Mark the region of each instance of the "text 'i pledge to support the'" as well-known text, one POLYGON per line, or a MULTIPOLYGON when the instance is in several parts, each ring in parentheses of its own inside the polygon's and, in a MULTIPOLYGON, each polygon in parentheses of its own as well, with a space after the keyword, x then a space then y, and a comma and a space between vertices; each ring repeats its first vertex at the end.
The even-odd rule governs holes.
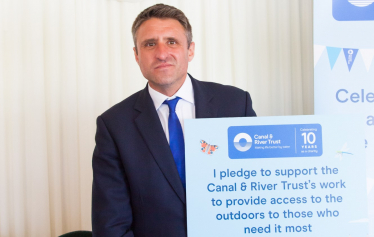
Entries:
MULTIPOLYGON (((213 173, 214 178, 220 177, 220 181, 221 180, 225 178, 242 177, 246 179, 257 176, 257 171, 255 170, 245 170, 242 168, 238 170, 233 170, 227 169, 219 171, 218 171, 214 168, 213 173)), ((275 173, 275 176, 281 176, 294 177, 310 175, 318 175, 318 171, 317 167, 312 167, 314 168, 294 169, 276 169, 274 173, 275 173)), ((260 173, 258 173, 262 176, 269 176, 272 174, 271 170, 260 169, 260 173)), ((337 168, 334 168, 333 171, 334 174, 337 174, 338 171, 337 168)), ((323 166, 322 171, 322 172, 326 169, 328 169, 328 167, 324 168, 323 166)))

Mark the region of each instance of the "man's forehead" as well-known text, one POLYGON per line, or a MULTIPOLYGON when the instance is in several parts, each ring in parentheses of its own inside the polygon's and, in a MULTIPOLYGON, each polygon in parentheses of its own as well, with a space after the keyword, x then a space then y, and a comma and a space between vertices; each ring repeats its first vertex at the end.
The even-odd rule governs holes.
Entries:
POLYGON ((180 22, 174 19, 168 18, 160 18, 162 19, 156 18, 152 18, 142 23, 144 24, 142 24, 139 28, 137 34, 138 39, 142 41, 145 40, 152 39, 156 40, 172 38, 177 39, 175 38, 181 37, 185 37, 185 31, 183 27, 180 23, 180 22))

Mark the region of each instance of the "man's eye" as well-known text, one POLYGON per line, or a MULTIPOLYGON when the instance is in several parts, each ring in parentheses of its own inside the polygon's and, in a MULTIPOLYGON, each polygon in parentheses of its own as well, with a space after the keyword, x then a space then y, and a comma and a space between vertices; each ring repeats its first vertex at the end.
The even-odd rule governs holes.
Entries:
POLYGON ((169 44, 176 44, 176 41, 169 41, 169 44))
POLYGON ((145 43, 147 44, 144 46, 149 47, 155 46, 155 43, 145 43))

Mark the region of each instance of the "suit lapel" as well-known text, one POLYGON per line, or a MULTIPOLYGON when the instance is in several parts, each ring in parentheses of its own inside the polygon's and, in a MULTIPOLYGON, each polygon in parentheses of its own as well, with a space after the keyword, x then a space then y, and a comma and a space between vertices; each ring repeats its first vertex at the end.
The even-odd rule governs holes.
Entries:
POLYGON ((196 118, 213 118, 217 117, 218 106, 214 105, 213 100, 213 95, 210 91, 206 84, 203 83, 195 79, 190 75, 194 91, 195 106, 196 118))
MULTIPOLYGON (((160 121, 147 87, 140 93, 134 108, 140 112, 139 116, 134 120, 145 142, 149 148, 156 162, 171 186, 184 204, 186 203, 185 192, 181 181, 168 143, 160 121)), ((213 96, 207 86, 190 76, 194 91, 195 106, 196 118, 213 118, 217 116, 218 107, 213 104, 213 96)))
POLYGON ((152 100, 146 87, 140 94, 134 108, 140 112, 139 116, 134 120, 145 142, 149 148, 156 162, 171 186, 184 204, 185 202, 185 192, 176 167, 169 145, 167 141, 160 121, 152 100))

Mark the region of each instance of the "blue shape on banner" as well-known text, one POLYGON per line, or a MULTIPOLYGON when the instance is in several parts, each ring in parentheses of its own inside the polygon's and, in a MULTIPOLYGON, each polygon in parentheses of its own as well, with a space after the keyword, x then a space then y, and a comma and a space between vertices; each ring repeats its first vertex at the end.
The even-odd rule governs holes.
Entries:
POLYGON ((333 17, 338 21, 370 21, 374 20, 374 7, 373 0, 333 0, 332 13, 333 17))
POLYGON ((356 56, 358 52, 358 49, 343 48, 345 49, 343 49, 345 56, 346 60, 349 71, 350 71, 355 60, 356 56))
POLYGON ((334 66, 336 62, 341 51, 341 48, 333 47, 326 47, 329 59, 331 69, 333 69, 334 66))

